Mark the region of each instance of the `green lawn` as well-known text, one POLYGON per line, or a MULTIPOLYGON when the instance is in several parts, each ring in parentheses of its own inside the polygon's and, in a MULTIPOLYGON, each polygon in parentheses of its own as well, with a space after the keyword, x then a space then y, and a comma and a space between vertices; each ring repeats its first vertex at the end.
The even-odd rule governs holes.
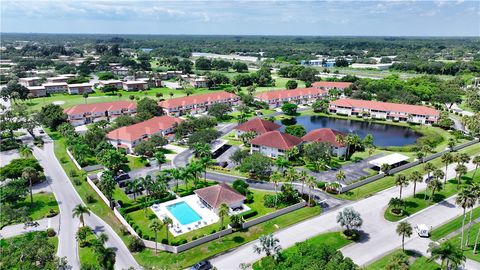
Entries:
MULTIPOLYGON (((407 269, 414 270, 435 270, 440 269, 440 267, 437 263, 428 261, 428 258, 424 257, 412 258, 413 254, 413 252, 412 252, 408 250, 405 251, 410 260, 413 260, 413 264, 411 261, 409 268, 407 269)), ((391 253, 374 262, 366 267, 365 270, 383 270, 389 262, 389 261, 393 255, 403 252, 402 250, 396 250, 391 253)))
MULTIPOLYGON (((468 246, 464 246, 463 251, 464 249, 464 254, 467 258, 480 262, 480 243, 477 247, 477 254, 473 254, 473 249, 477 232, 480 230, 480 224, 478 223, 474 225, 473 224, 469 239, 469 244, 468 246)), ((447 240, 458 246, 460 246, 461 238, 461 233, 460 233, 447 240)), ((467 236, 467 229, 468 227, 466 225, 464 234, 465 240, 467 236)))
MULTIPOLYGON (((318 235, 303 242, 311 244, 314 248, 322 245, 326 245, 335 249, 339 249, 351 243, 353 241, 347 239, 343 236, 341 232, 330 232, 318 235)), ((286 257, 291 256, 291 254, 296 252, 298 246, 292 246, 282 251, 282 255, 286 257)), ((262 270, 262 262, 267 262, 268 263, 271 261, 264 258, 258 261, 253 264, 253 270, 262 270)))
POLYGON ((133 156, 131 155, 127 155, 128 163, 129 168, 132 170, 143 168, 144 168, 148 161, 146 158, 133 156))
MULTIPOLYGON (((372 195, 383 190, 394 186, 394 176, 388 176, 373 182, 367 184, 339 195, 336 195, 340 198, 350 200, 356 200, 371 196, 372 195)), ((463 149, 457 152, 462 152, 471 155, 476 154, 480 152, 480 144, 478 143, 463 149)), ((423 171, 423 164, 421 164, 408 169, 401 172, 402 174, 407 175, 414 171, 423 171)), ((442 163, 440 157, 430 161, 435 167, 444 167, 443 163, 442 163)), ((452 167, 452 165, 449 166, 452 167)))
POLYGON ((406 205, 402 215, 398 216, 391 213, 390 208, 386 210, 384 215, 387 220, 394 222, 411 215, 443 200, 453 195, 463 188, 469 186, 473 182, 480 182, 480 174, 476 174, 475 180, 472 180, 472 178, 474 171, 471 171, 461 178, 461 183, 459 188, 457 185, 457 179, 452 179, 448 180, 446 185, 443 188, 443 189, 435 193, 433 200, 431 202, 431 190, 425 190, 416 194, 415 197, 411 196, 406 198, 404 198, 406 205))
MULTIPOLYGON (((28 215, 32 220, 37 220, 42 219, 47 217, 51 210, 55 213, 52 212, 52 216, 59 214, 59 209, 58 204, 55 197, 53 193, 41 193, 37 193, 33 194, 33 204, 30 203, 30 198, 29 193, 24 201, 18 203, 14 206, 15 208, 26 207, 28 215)), ((2 226, 8 225, 10 224, 2 224, 2 226)))
POLYGON ((98 265, 97 257, 92 246, 92 242, 96 240, 97 238, 94 233, 90 233, 87 237, 86 242, 87 240, 87 242, 86 246, 82 247, 79 246, 79 254, 80 264, 81 266, 88 265, 98 265))
MULTIPOLYGON (((462 225, 463 215, 461 215, 435 229, 431 232, 431 239, 435 241, 445 237, 451 233, 461 228, 462 225)), ((473 220, 474 220, 480 217, 480 207, 478 207, 473 210, 472 216, 473 220)), ((467 218, 466 222, 468 222, 469 218, 469 213, 467 213, 467 218)))
POLYGON ((178 254, 174 254, 165 252, 161 252, 155 256, 154 251, 148 249, 134 255, 137 260, 141 265, 154 268, 183 269, 197 262, 205 259, 217 254, 239 246, 256 239, 261 235, 271 233, 317 215, 322 211, 319 207, 306 207, 287 214, 249 228, 250 229, 235 232, 218 240, 212 241, 178 254))
POLYGON ((275 209, 273 208, 269 208, 264 206, 264 196, 270 194, 271 196, 275 192, 271 192, 253 189, 249 189, 253 194, 253 202, 246 205, 249 207, 257 211, 257 215, 251 217, 246 220, 250 220, 264 215, 275 211, 275 209))

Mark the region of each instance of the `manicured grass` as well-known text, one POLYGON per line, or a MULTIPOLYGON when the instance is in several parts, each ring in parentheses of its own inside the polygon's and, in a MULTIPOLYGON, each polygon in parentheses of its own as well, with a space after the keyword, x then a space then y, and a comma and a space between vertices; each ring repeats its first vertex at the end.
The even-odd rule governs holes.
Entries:
MULTIPOLYGON (((43 237, 47 237, 47 235, 46 231, 34 231, 36 232, 31 232, 13 237, 0 239, 0 248, 13 243, 27 241, 32 241, 35 237, 36 235, 40 235, 43 237)), ((47 241, 55 246, 55 250, 58 250, 58 236, 53 236, 55 237, 48 237, 47 241)))
MULTIPOLYGON (((339 249, 351 243, 352 241, 345 238, 341 232, 329 232, 327 233, 321 234, 307 240, 301 243, 307 243, 311 245, 315 248, 324 245, 326 245, 335 249, 339 249)), ((286 258, 297 252, 298 246, 292 246, 282 251, 282 256, 286 258)), ((253 264, 253 269, 258 270, 262 270, 262 263, 269 263, 270 261, 265 257, 258 261, 253 264)))
POLYGON ((238 231, 227 236, 223 237, 219 240, 215 240, 201 245, 181 253, 177 254, 162 252, 156 255, 153 250, 145 250, 139 253, 135 253, 134 255, 138 262, 142 265, 150 267, 174 269, 183 269, 199 261, 203 260, 221 252, 223 252, 256 239, 261 235, 271 233, 317 215, 321 213, 321 208, 317 207, 306 207, 281 216, 266 222, 253 226, 246 230, 238 231))
MULTIPOLYGON (((477 254, 473 254, 473 249, 477 232, 480 230, 480 224, 476 223, 478 224, 473 225, 471 231, 469 239, 469 245, 463 247, 464 253, 465 256, 470 259, 480 262, 480 244, 477 245, 477 254)), ((459 233, 451 238, 449 241, 453 243, 453 245, 458 246, 460 246, 461 238, 461 233, 459 233)), ((467 230, 468 226, 467 227, 466 225, 464 234, 465 240, 467 237, 467 230)), ((468 223, 468 218, 467 221, 468 223)))
POLYGON ((251 217, 246 220, 250 220, 264 215, 275 211, 275 209, 273 208, 269 208, 264 206, 264 196, 267 195, 271 195, 276 193, 272 192, 271 192, 253 189, 249 189, 253 194, 253 201, 252 203, 248 203, 247 206, 257 211, 257 215, 251 217))
POLYGON ((143 168, 145 167, 148 162, 148 160, 144 158, 135 156, 127 155, 128 163, 129 168, 132 170, 143 168))
POLYGON ((403 215, 396 215, 392 214, 390 207, 385 210, 384 216, 386 220, 394 222, 402 219, 415 213, 420 211, 445 199, 453 195, 463 188, 468 186, 473 182, 480 182, 480 174, 476 175, 473 181, 472 178, 474 171, 471 171, 464 176, 463 175, 461 183, 459 188, 457 185, 457 179, 452 179, 448 180, 446 185, 444 186, 442 190, 436 192, 434 196, 433 200, 431 200, 431 190, 427 190, 417 193, 414 198, 413 196, 405 198, 404 199, 406 205, 403 211, 403 215))
MULTIPOLYGON (((59 213, 59 209, 58 204, 55 197, 53 193, 34 193, 33 196, 33 204, 30 203, 30 195, 28 194, 24 201, 18 203, 13 207, 16 208, 26 207, 26 209, 29 217, 33 220, 37 220, 42 219, 47 217, 51 210, 55 211, 56 214, 51 215, 53 216, 59 213)), ((1 224, 3 226, 10 224, 1 224)))
MULTIPOLYGON (((437 263, 428 261, 428 258, 424 257, 413 258, 411 257, 415 254, 411 251, 407 250, 405 252, 410 259, 414 261, 410 263, 410 265, 408 269, 413 270, 436 270, 441 268, 437 263)), ((384 270, 387 265, 389 261, 395 254, 402 253, 402 250, 396 250, 390 253, 378 260, 369 265, 364 269, 368 270, 384 270)))
MULTIPOLYGON (((367 184, 339 195, 336 195, 340 198, 350 200, 356 200, 371 196, 372 195, 383 190, 394 186, 394 176, 388 176, 373 182, 367 184)), ((480 152, 480 144, 478 143, 463 149, 457 152, 466 153, 470 155, 476 154, 480 152)), ((402 174, 407 175, 414 171, 423 171, 423 165, 425 164, 421 164, 408 169, 401 172, 402 174)), ((444 166, 440 158, 433 159, 435 160, 430 161, 434 166, 439 168, 444 166)), ((453 168, 451 164, 449 168, 453 168)))
POLYGON ((90 233, 87 237, 86 242, 88 243, 83 247, 79 247, 79 257, 81 266, 88 265, 98 265, 97 256, 92 246, 93 242, 98 238, 92 233, 90 233))
MULTIPOLYGON (((463 215, 461 215, 435 229, 431 232, 431 239, 435 241, 436 241, 447 236, 451 233, 461 228, 462 225, 463 215)), ((480 207, 476 207, 478 208, 473 209, 472 218, 474 220, 480 217, 480 207)), ((469 219, 469 213, 467 213, 467 218, 466 223, 468 223, 469 219)))

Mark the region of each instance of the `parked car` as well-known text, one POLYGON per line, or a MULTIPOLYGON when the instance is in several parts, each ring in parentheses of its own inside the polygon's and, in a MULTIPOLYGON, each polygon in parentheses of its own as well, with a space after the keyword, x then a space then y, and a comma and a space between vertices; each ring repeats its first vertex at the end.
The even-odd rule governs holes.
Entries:
POLYGON ((196 264, 189 269, 193 270, 207 270, 212 269, 212 267, 211 263, 207 260, 203 261, 202 261, 196 264))
POLYGON ((114 177, 114 180, 117 182, 124 180, 130 179, 130 177, 128 173, 122 173, 124 174, 120 174, 114 177))

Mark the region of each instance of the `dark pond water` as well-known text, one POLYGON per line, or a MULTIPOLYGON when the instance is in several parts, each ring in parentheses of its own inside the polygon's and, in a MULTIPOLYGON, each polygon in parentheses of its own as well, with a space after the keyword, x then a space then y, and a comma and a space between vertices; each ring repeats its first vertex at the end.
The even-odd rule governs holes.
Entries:
POLYGON ((337 130, 344 133, 357 133, 362 139, 369 133, 373 135, 375 145, 380 147, 389 146, 402 146, 412 144, 422 135, 407 127, 398 126, 379 123, 372 123, 368 122, 339 119, 319 116, 299 116, 294 118, 280 121, 275 121, 279 124, 285 125, 280 130, 284 130, 285 126, 296 124, 303 125, 308 132, 315 129, 322 128, 329 128, 337 130))

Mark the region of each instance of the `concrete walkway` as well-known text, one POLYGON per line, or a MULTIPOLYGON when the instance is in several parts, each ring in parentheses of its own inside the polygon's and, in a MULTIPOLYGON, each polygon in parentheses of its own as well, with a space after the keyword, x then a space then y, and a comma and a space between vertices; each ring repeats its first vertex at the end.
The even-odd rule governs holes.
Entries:
MULTIPOLYGON (((340 231, 341 229, 336 221, 336 216, 344 207, 351 206, 360 213, 364 221, 362 228, 363 233, 361 241, 341 249, 345 256, 350 257, 360 266, 370 263, 401 246, 400 238, 395 231, 397 223, 386 221, 383 216, 389 200, 393 197, 397 197, 399 193, 399 187, 392 187, 363 200, 351 203, 347 205, 279 231, 274 234, 280 241, 282 247, 287 248, 297 243, 313 237, 319 234, 334 231, 340 231)), ((444 202, 433 206, 407 219, 411 224, 422 223, 435 227, 440 225, 461 213, 461 209, 452 204, 452 197, 444 202)), ((238 269, 239 263, 252 263, 264 256, 253 253, 253 245, 258 244, 258 239, 236 249, 216 257, 211 260, 212 264, 219 269, 238 269)), ((406 187, 403 193, 405 197, 409 196, 413 194, 413 185, 406 187)), ((450 165, 448 172, 446 172, 448 178, 452 178, 455 176, 454 165, 450 165)), ((424 190, 426 186, 425 182, 416 185, 418 191, 424 190)), ((469 163, 466 167, 470 170, 475 168, 473 164, 469 163)), ((421 241, 421 238, 413 237, 409 241, 421 241)))
POLYGON ((39 226, 31 227, 26 227, 23 223, 5 226, 0 231, 0 239, 14 237, 23 234, 36 231, 45 231, 49 228, 53 228, 56 232, 57 230, 58 232, 60 216, 58 215, 51 218, 45 218, 40 220, 36 220, 39 226))

